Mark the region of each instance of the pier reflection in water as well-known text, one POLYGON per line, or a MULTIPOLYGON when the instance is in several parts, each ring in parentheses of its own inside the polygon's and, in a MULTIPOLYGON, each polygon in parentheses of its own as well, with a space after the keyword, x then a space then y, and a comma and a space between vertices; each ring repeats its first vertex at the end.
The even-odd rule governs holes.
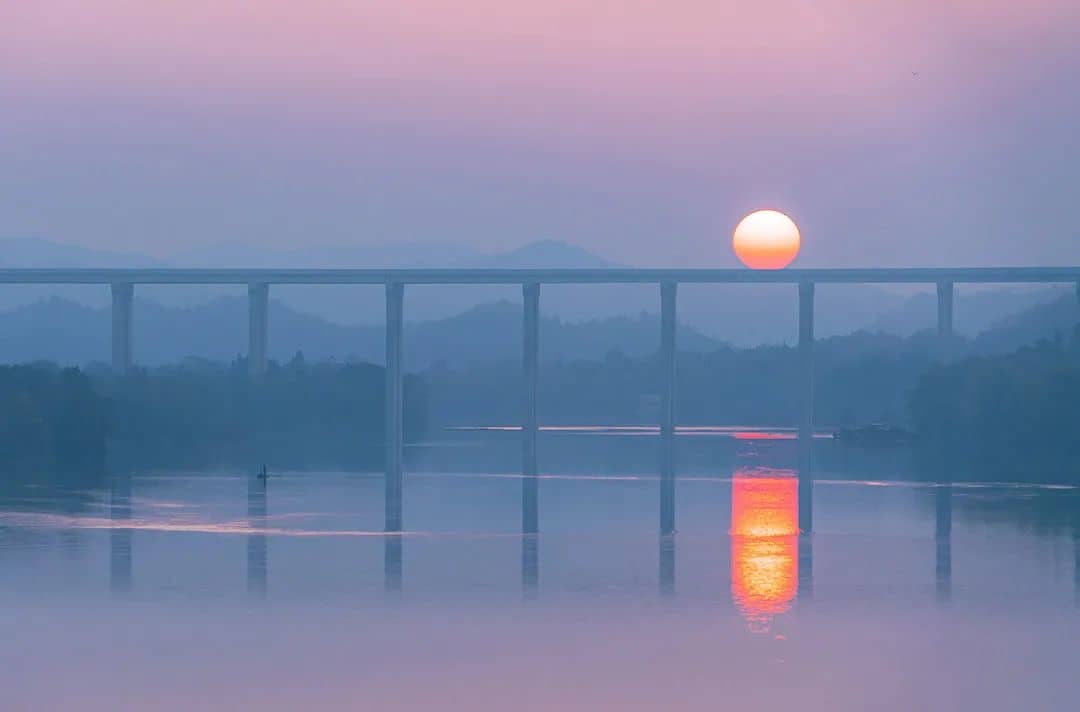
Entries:
POLYGON ((527 599, 535 599, 538 593, 539 581, 539 534, 522 534, 521 566, 521 578, 523 595, 527 599))
POLYGON ((128 526, 132 517, 132 481, 129 475, 118 475, 110 481, 109 500, 109 515, 112 525, 109 532, 110 558, 110 590, 116 594, 123 594, 129 592, 132 586, 133 530, 128 526))
POLYGON ((799 567, 801 558, 809 559, 809 538, 805 550, 800 548, 799 533, 798 478, 791 471, 762 471, 740 470, 732 478, 731 541, 731 587, 734 603, 754 629, 768 630, 774 617, 788 611, 799 590, 799 567))
MULTIPOLYGON (((730 596, 736 607, 753 628, 768 629, 774 618, 789 612, 796 600, 807 601, 814 596, 814 535, 799 531, 799 488, 797 474, 790 469, 736 469, 730 481, 730 596)), ((246 545, 245 573, 248 593, 257 598, 267 596, 270 540, 278 536, 324 537, 380 535, 382 551, 382 568, 385 591, 400 592, 405 584, 403 566, 405 542, 410 533, 380 533, 345 529, 333 532, 277 527, 270 523, 267 482, 251 477, 246 483, 246 517, 242 531, 246 545)), ((135 531, 236 531, 228 522, 197 524, 190 521, 158 521, 134 514, 131 476, 111 479, 106 495, 107 525, 87 518, 84 528, 75 517, 59 533, 90 528, 107 528, 110 591, 121 594, 132 590, 135 531)), ((933 554, 933 589, 940 604, 953 600, 953 511, 958 486, 971 506, 970 486, 946 482, 902 487, 897 491, 925 492, 918 497, 932 507, 934 527, 930 550, 933 554)), ((698 545, 701 536, 689 533, 658 536, 654 571, 655 590, 664 597, 676 595, 678 538, 690 536, 681 545, 698 545)), ((492 532, 480 535, 517 538, 520 591, 527 600, 540 596, 540 534, 513 535, 492 532)), ((1080 602, 1080 514, 1071 514, 1080 504, 1069 508, 1069 519, 1062 519, 1074 542, 1075 562, 1071 562, 1077 598, 1080 602)), ((567 540, 574 532, 553 527, 547 536, 553 536, 564 556, 553 561, 554 570, 563 570, 567 540)), ((427 551, 433 538, 427 533, 416 545, 427 551)), ((835 483, 846 489, 859 483, 835 483)), ((836 542, 836 536, 826 532, 825 539, 836 542)), ((295 516, 287 511, 278 515, 291 519, 295 516)), ((716 480, 716 486, 726 488, 724 481, 716 480)))
POLYGON ((404 546, 403 535, 398 533, 387 533, 384 537, 384 589, 390 593, 398 593, 402 590, 403 567, 403 550, 404 546))
POLYGON ((247 535, 247 589, 249 594, 256 597, 264 597, 267 592, 268 562, 268 544, 266 532, 268 519, 267 496, 267 479, 251 477, 248 482, 247 503, 248 526, 250 531, 247 535))
POLYGON ((674 534, 661 534, 659 544, 659 592, 665 596, 671 596, 675 594, 676 571, 676 539, 674 534))
POLYGON ((58 675, 98 708, 183 709, 194 685, 222 694, 223 705, 246 707, 254 694, 261 709, 336 708, 362 698, 371 709, 444 709, 449 698, 469 709, 503 709, 529 699, 537 709, 661 709, 694 698, 704 710, 730 705, 774 709, 798 707, 808 690, 830 682, 829 709, 936 709, 942 705, 982 710, 1069 709, 1076 692, 1069 654, 1076 638, 1073 545, 1080 551, 1076 493, 1062 488, 821 479, 814 484, 819 511, 814 535, 799 533, 797 480, 790 470, 743 470, 686 476, 679 482, 679 532, 657 537, 654 477, 589 475, 546 478, 543 534, 522 536, 518 528, 519 478, 499 474, 419 475, 406 479, 414 528, 403 535, 382 532, 381 480, 345 473, 286 473, 263 484, 240 474, 157 475, 111 481, 104 491, 73 493, 33 487, 10 491, 0 510, 0 590, 15 645, 0 670, 6 709, 64 709, 58 675), (287 689, 235 682, 260 678, 305 680, 304 698, 280 699, 287 689), (136 671, 122 704, 115 704, 115 669, 136 671), (85 543, 72 557, 69 532, 85 543), (138 590, 137 601, 110 592, 138 590), (960 685, 964 698, 940 696, 960 685), (648 696, 659 684, 669 697, 648 696))
POLYGON ((951 483, 942 483, 935 486, 935 583, 938 602, 945 603, 951 599, 952 591, 952 529, 953 507, 953 487, 951 483))

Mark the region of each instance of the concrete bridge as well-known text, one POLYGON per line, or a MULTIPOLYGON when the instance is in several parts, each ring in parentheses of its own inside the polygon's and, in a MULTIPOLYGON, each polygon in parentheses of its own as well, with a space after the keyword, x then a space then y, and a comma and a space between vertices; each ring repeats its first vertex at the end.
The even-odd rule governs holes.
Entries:
POLYGON ((267 363, 269 286, 276 284, 382 284, 386 292, 386 382, 385 529, 391 533, 403 530, 402 479, 403 426, 402 369, 405 286, 417 284, 522 284, 524 309, 522 439, 522 531, 528 535, 539 531, 537 451, 537 385, 539 361, 539 303, 541 284, 658 284, 661 309, 660 350, 664 373, 660 429, 661 440, 659 514, 661 535, 675 532, 676 318, 678 284, 781 283, 797 285, 799 322, 800 387, 800 414, 798 427, 799 527, 809 533, 813 527, 812 492, 814 294, 815 284, 892 283, 937 285, 937 329, 944 345, 952 335, 954 285, 958 283, 1074 283, 1080 299, 1080 267, 983 267, 979 268, 901 268, 748 270, 744 269, 158 269, 0 269, 0 284, 108 284, 112 293, 112 368, 123 374, 133 364, 133 297, 136 284, 247 284, 249 297, 249 365, 254 378, 264 371, 267 363))

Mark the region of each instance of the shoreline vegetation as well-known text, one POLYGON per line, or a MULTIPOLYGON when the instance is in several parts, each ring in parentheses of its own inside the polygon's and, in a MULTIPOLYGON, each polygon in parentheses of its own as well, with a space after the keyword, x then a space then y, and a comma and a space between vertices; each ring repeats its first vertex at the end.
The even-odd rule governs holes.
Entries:
MULTIPOLYGON (((285 364, 271 363, 265 375, 253 381, 242 358, 226 364, 194 359, 117 376, 99 365, 80 370, 42 363, 0 367, 0 469, 17 477, 96 476, 115 469, 253 467, 379 469, 382 465, 384 394, 383 367, 368 363, 307 362, 299 352, 285 364)), ((882 422, 886 432, 911 434, 898 443, 840 437, 834 448, 901 448, 909 451, 922 479, 1080 483, 1080 326, 1066 338, 1059 335, 1001 355, 968 355, 944 364, 935 357, 935 343, 927 333, 906 338, 859 334, 819 341, 815 356, 816 420, 849 434, 867 434, 882 422)), ((707 354, 679 353, 679 409, 681 426, 795 422, 798 355, 788 346, 765 346, 749 349, 727 347, 707 354)), ((540 415, 547 424, 648 422, 658 402, 659 367, 655 356, 632 358, 613 351, 603 361, 551 361, 541 366, 540 415)), ((442 365, 405 378, 406 440, 414 443, 442 428, 481 422, 512 422, 520 403, 520 364, 503 362, 453 369, 442 365)))
POLYGON ((1056 473, 1052 480, 1080 484, 1080 325, 1070 338, 1045 339, 1006 355, 973 357, 949 364, 937 364, 925 373, 911 395, 911 415, 917 426, 916 454, 925 466, 954 470, 960 479, 977 472, 980 478, 994 478, 1008 474, 1011 479, 1028 480, 1027 474, 1045 479, 1046 473, 1056 473))
MULTIPOLYGON (((72 479, 101 478, 107 470, 164 467, 212 468, 222 466, 252 467, 270 462, 282 467, 331 466, 358 468, 382 467, 384 391, 383 367, 371 364, 307 363, 299 354, 286 364, 272 363, 263 377, 251 379, 244 359, 225 364, 189 359, 179 364, 149 369, 137 368, 120 377, 103 368, 62 368, 46 363, 0 367, 0 402, 5 403, 0 430, 0 469, 18 477, 72 479)), ((424 381, 408 375, 404 384, 406 437, 415 439, 427 429, 424 381)))

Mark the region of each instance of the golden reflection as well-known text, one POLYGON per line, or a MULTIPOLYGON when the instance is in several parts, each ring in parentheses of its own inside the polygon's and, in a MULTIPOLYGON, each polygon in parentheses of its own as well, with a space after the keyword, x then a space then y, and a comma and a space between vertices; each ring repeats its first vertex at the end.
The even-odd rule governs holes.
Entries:
POLYGON ((731 558, 732 595, 736 605, 754 629, 767 630, 774 616, 787 612, 798 591, 798 480, 791 471, 772 471, 740 470, 733 477, 732 503, 731 558))

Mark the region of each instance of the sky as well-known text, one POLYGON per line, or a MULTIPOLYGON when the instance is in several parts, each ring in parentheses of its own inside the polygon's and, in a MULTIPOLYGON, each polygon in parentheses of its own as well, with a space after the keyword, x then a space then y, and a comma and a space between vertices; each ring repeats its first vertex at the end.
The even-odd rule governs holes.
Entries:
POLYGON ((951 0, 947 1, 757 0, 753 3, 655 0, 608 2, 456 0, 212 0, 37 0, 0 3, 0 237, 35 236, 99 249, 130 250, 163 257, 226 241, 290 250, 310 244, 446 242, 498 252, 540 239, 563 239, 621 263, 644 266, 732 266, 730 231, 745 213, 768 206, 791 214, 803 232, 803 248, 795 267, 1080 264, 1080 234, 1072 212, 1080 176, 1080 50, 1080 4, 1072 0, 951 0))

